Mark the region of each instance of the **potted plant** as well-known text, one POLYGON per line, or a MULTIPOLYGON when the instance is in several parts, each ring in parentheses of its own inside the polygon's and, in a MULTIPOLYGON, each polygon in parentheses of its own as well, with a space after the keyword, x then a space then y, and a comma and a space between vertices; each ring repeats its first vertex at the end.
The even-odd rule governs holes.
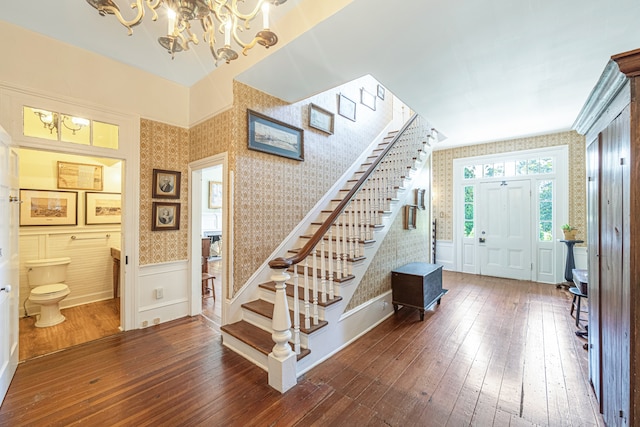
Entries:
POLYGON ((567 223, 568 224, 563 224, 561 227, 563 231, 564 235, 564 240, 576 240, 576 228, 567 223))

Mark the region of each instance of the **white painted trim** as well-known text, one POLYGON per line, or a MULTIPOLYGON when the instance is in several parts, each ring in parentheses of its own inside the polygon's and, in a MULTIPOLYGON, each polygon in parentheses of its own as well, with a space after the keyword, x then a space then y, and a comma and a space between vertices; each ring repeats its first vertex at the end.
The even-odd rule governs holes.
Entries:
POLYGON ((0 83, 0 125, 4 126, 10 134, 14 135, 14 142, 21 148, 30 148, 53 152, 61 152, 86 156, 119 159, 124 162, 122 182, 122 221, 120 231, 121 240, 120 244, 122 260, 120 273, 121 293, 120 321, 123 331, 137 328, 138 285, 139 234, 140 189, 139 185, 140 143, 140 117, 133 114, 125 114, 87 101, 33 90, 13 85, 0 83), (53 144, 49 141, 24 136, 22 130, 22 108, 25 105, 40 107, 119 125, 119 145, 118 150, 60 142, 53 144))
MULTIPOLYGON (((564 263, 561 248, 557 242, 557 237, 560 232, 559 224, 568 222, 569 207, 568 196, 568 144, 556 146, 494 154, 490 155, 453 159, 453 190, 454 194, 453 203, 453 271, 464 271, 462 257, 463 239, 461 231, 464 220, 464 209, 459 208, 464 204, 463 198, 464 194, 463 189, 464 185, 474 185, 478 195, 478 184, 484 182, 506 181, 530 179, 532 192, 532 203, 533 207, 538 207, 537 183, 541 180, 554 180, 554 213, 553 224, 558 226, 553 228, 554 234, 552 241, 557 243, 553 246, 554 271, 552 280, 543 282, 556 283, 563 281, 564 263), (462 180, 462 171, 465 166, 471 164, 499 162, 504 162, 514 159, 544 155, 551 155, 556 157, 556 163, 553 174, 522 175, 510 177, 496 177, 471 180, 462 180)), ((532 223, 531 252, 532 256, 533 270, 532 280, 536 281, 542 279, 538 270, 538 262, 537 257, 541 246, 547 243, 538 243, 537 232, 537 208, 532 223)), ((479 252, 476 235, 473 239, 475 265, 470 267, 477 274, 479 270, 478 258, 479 252)), ((472 272, 467 267, 466 272, 472 272)))
POLYGON ((436 240, 436 263, 443 265, 443 269, 451 271, 457 271, 455 268, 455 249, 454 245, 452 241, 436 240))
POLYGON ((588 248, 584 246, 574 246, 574 254, 575 268, 580 269, 588 269, 588 248))
MULTIPOLYGON (((190 262, 189 294, 190 298, 189 304, 190 308, 189 312, 192 317, 202 313, 201 282, 201 269, 200 260, 201 256, 202 228, 201 214, 203 210, 201 195, 203 191, 202 180, 202 170, 213 167, 222 166, 223 195, 222 212, 222 278, 221 295, 222 301, 227 301, 230 280, 228 274, 232 269, 232 240, 228 238, 230 229, 227 219, 232 217, 232 207, 229 202, 233 192, 232 179, 227 179, 228 173, 228 152, 225 152, 189 163, 188 168, 190 183, 190 191, 188 197, 190 236, 189 258, 190 262)), ((221 320, 226 318, 227 304, 221 304, 221 320)))
POLYGON ((256 270, 238 292, 228 301, 229 307, 227 311, 227 318, 224 319, 224 324, 236 322, 242 319, 242 314, 241 305, 258 297, 258 284, 270 281, 272 272, 268 264, 270 260, 282 255, 289 248, 294 247, 293 245, 305 231, 308 227, 310 222, 319 217, 323 209, 330 205, 332 200, 361 166, 361 165, 371 153, 374 148, 386 137, 392 124, 387 125, 353 163, 325 194, 289 234, 256 270))

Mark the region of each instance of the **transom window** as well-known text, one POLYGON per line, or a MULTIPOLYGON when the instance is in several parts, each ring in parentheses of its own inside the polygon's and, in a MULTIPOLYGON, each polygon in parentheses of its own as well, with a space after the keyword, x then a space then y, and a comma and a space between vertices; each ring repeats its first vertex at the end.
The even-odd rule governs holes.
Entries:
POLYGON ((112 149, 117 150, 119 146, 119 126, 72 115, 31 107, 23 106, 23 134, 27 136, 50 140, 112 149))
POLYGON ((554 157, 543 157, 541 158, 533 158, 503 162, 485 163, 465 166, 463 169, 463 179, 467 180, 498 177, 507 177, 554 173, 554 157))

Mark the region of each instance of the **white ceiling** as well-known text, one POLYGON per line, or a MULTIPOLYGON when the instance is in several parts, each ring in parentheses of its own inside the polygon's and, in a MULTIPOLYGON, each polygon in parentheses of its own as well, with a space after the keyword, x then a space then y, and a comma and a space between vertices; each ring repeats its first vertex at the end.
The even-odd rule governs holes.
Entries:
MULTIPOLYGON (((296 101, 369 73, 448 137, 441 147, 446 147, 562 131, 570 128, 611 55, 640 47, 640 3, 636 0, 421 0, 353 0, 349 5, 295 40, 280 40, 284 46, 238 76, 239 80, 288 101, 296 101)), ((0 1, 0 19, 140 68, 189 87, 215 69, 207 49, 191 49, 199 53, 177 55, 174 61, 160 48, 148 49, 164 31, 161 23, 146 22, 134 28, 134 36, 127 37, 127 31, 113 17, 103 18, 83 0, 41 1, 0 1)), ((283 14, 302 0, 290 0, 274 9, 283 14)))

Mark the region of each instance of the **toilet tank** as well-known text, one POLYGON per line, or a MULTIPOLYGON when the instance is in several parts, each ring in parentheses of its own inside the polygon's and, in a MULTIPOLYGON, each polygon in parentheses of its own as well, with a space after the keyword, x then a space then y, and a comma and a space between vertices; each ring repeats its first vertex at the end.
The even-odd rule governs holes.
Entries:
POLYGON ((63 258, 42 259, 26 261, 25 266, 27 270, 29 285, 31 288, 42 285, 58 283, 62 283, 65 281, 67 268, 71 260, 69 257, 61 257, 63 258))

